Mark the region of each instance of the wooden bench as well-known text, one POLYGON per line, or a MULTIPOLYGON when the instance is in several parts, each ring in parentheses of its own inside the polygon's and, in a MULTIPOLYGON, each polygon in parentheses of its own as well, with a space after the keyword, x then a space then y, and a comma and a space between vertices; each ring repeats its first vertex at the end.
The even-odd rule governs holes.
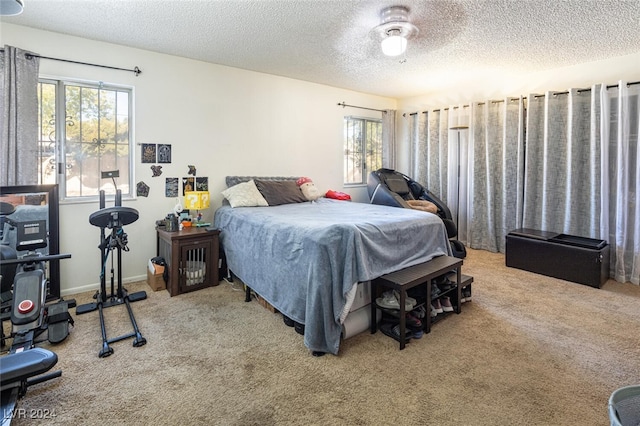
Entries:
MULTIPOLYGON (((463 277, 461 273, 462 259, 449 256, 439 256, 426 262, 384 275, 371 281, 371 292, 372 296, 370 329, 372 334, 377 332, 377 317, 376 313, 377 305, 375 300, 379 287, 391 288, 399 292, 399 305, 400 336, 399 340, 400 350, 404 349, 406 342, 406 315, 405 306, 407 290, 422 284, 430 284, 431 280, 456 269, 456 285, 455 312, 459 314, 461 310, 461 294, 463 277)), ((431 296, 431 285, 426 285, 426 311, 424 331, 429 334, 431 327, 431 310, 430 306, 431 296)))

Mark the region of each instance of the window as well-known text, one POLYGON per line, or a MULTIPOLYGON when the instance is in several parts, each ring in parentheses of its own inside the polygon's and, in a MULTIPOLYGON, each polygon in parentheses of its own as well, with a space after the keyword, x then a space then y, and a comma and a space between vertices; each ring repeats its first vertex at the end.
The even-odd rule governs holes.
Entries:
POLYGON ((380 119, 356 118, 347 116, 344 120, 344 183, 349 185, 366 184, 368 175, 370 171, 376 170, 382 167, 382 122, 380 119))
POLYGON ((133 157, 131 125, 132 121, 132 90, 100 83, 94 84, 42 79, 38 83, 38 117, 39 123, 38 154, 38 184, 59 184, 60 199, 85 199, 96 198, 102 188, 108 194, 114 194, 115 190, 112 179, 101 179, 101 172, 119 170, 119 176, 114 180, 124 196, 132 196, 132 174, 133 157))

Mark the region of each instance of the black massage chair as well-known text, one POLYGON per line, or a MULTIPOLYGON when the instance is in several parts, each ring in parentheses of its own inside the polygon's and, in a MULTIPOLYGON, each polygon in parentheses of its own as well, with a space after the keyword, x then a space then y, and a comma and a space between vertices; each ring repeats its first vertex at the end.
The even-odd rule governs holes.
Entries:
POLYGON ((458 233, 456 224, 452 219, 452 215, 449 208, 438 198, 432 193, 417 182, 405 175, 392 169, 381 168, 369 174, 367 188, 370 201, 373 204, 385 205, 395 207, 408 208, 412 208, 407 202, 407 200, 425 200, 434 204, 437 208, 437 214, 442 220, 445 226, 450 242, 453 255, 458 258, 462 259, 466 257, 466 249, 464 245, 456 239, 458 233))

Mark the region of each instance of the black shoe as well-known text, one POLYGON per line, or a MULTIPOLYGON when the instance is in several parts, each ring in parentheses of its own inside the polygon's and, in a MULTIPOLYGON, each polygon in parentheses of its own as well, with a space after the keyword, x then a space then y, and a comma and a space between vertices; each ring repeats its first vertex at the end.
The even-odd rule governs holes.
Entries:
POLYGON ((431 299, 433 300, 439 297, 442 292, 439 287, 434 281, 431 285, 431 299))
POLYGON ((294 321, 290 318, 284 315, 283 316, 283 320, 284 324, 288 326, 289 327, 294 327, 294 321))
MULTIPOLYGON (((400 340, 400 328, 399 324, 389 323, 385 323, 380 326, 381 332, 386 335, 394 339, 399 342, 400 340)), ((405 343, 410 341, 410 340, 414 334, 409 330, 405 330, 405 343)))

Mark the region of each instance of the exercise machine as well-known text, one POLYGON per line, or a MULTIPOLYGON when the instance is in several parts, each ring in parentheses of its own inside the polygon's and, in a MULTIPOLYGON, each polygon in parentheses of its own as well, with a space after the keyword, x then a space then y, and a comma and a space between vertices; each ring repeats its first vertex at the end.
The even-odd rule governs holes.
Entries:
POLYGON ((48 286, 45 262, 62 259, 71 258, 70 254, 43 255, 35 250, 47 246, 48 237, 45 220, 38 220, 17 222, 7 218, 16 211, 12 204, 1 202, 0 207, 0 214, 3 218, 3 224, 8 222, 10 231, 16 230, 16 248, 3 244, 0 259, 0 281, 2 289, 3 301, 0 313, 1 343, 3 348, 9 338, 13 340, 7 355, 0 358, 0 379, 2 418, 2 425, 9 425, 14 414, 17 401, 25 395, 29 386, 47 381, 61 376, 61 371, 48 372, 58 361, 57 355, 52 351, 35 347, 37 337, 45 332, 50 343, 60 343, 69 335, 69 325, 75 323, 67 310, 75 305, 75 300, 61 300, 52 304, 46 305, 48 286), (4 321, 11 319, 11 331, 9 337, 4 334, 4 321), (25 255, 18 257, 18 251, 27 251, 25 255))
POLYGON ((114 351, 110 344, 133 337, 133 346, 138 347, 145 345, 147 341, 142 335, 137 325, 130 303, 146 299, 146 291, 141 291, 129 294, 122 284, 122 251, 128 251, 128 238, 122 227, 134 222, 140 217, 136 209, 121 206, 121 191, 117 188, 113 207, 105 208, 105 190, 100 190, 100 209, 90 215, 89 222, 93 225, 100 228, 100 242, 99 246, 101 259, 100 288, 94 296, 95 302, 78 306, 75 313, 79 315, 98 310, 103 343, 98 355, 102 358, 112 355, 114 351), (110 307, 122 305, 126 306, 129 318, 134 332, 112 338, 107 337, 103 310, 110 307), (106 281, 106 272, 109 256, 111 259, 110 292, 107 294, 106 281), (117 288, 115 283, 114 264, 114 257, 117 257, 117 288))

